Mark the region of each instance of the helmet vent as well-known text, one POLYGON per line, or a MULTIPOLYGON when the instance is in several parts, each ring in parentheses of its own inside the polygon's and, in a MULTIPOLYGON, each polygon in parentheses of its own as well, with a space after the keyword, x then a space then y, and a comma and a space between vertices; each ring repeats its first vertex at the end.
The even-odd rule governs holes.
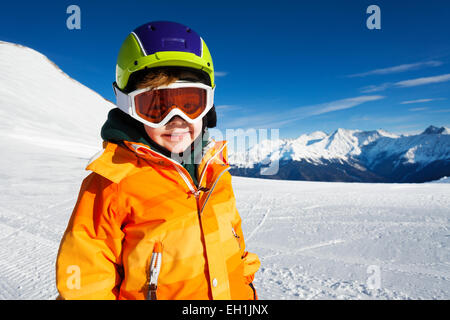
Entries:
POLYGON ((187 46, 186 45, 186 40, 182 38, 163 38, 162 41, 163 48, 167 50, 175 50, 173 51, 181 50, 185 50, 187 46))
POLYGON ((148 27, 151 31, 155 31, 155 27, 153 25, 149 25, 148 27))

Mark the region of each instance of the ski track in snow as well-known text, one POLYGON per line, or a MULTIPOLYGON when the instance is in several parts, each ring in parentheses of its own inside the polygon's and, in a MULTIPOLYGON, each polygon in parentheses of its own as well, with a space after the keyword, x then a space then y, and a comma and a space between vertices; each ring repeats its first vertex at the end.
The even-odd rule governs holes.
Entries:
MULTIPOLYGON (((271 208, 272 207, 268 206, 261 220, 258 224, 253 230, 247 238, 247 240, 250 240, 258 231, 263 225, 265 222, 270 212, 271 208)), ((273 199, 271 203, 272 205, 273 201, 273 199)))
POLYGON ((278 257, 281 255, 290 255, 295 254, 300 252, 314 249, 322 247, 335 245, 338 244, 345 242, 344 240, 338 239, 336 240, 332 240, 325 242, 312 245, 299 248, 294 250, 282 249, 277 249, 280 250, 278 253, 264 256, 262 258, 264 261, 269 258, 278 257))

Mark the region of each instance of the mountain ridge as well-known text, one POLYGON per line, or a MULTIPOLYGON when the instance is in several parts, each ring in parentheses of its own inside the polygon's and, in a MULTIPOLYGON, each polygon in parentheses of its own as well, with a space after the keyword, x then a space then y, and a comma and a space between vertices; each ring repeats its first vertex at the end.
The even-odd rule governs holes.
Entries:
POLYGON ((365 131, 354 129, 348 129, 338 128, 330 134, 315 131, 311 134, 303 134, 295 139, 279 139, 272 147, 267 140, 263 146, 257 144, 242 154, 238 154, 231 149, 229 161, 232 166, 231 173, 237 175, 277 179, 310 180, 310 176, 321 181, 396 182, 422 182, 435 180, 450 174, 450 129, 444 126, 440 127, 430 125, 422 133, 414 135, 397 135, 381 129, 365 131), (273 175, 265 175, 260 172, 262 168, 273 165, 278 161, 279 170, 273 175))

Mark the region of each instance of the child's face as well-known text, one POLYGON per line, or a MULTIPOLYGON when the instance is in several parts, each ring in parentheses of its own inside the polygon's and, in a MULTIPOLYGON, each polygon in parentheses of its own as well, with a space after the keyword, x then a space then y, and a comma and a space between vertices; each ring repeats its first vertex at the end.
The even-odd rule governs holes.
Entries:
POLYGON ((180 153, 185 151, 199 135, 202 130, 202 118, 192 124, 187 122, 179 116, 174 116, 166 125, 159 128, 153 128, 145 125, 145 130, 149 137, 155 142, 173 153, 180 153))

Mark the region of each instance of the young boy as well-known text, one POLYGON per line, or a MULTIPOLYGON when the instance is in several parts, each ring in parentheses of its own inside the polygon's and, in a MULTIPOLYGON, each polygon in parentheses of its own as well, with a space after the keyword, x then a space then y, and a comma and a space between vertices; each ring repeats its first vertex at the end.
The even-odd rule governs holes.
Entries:
POLYGON ((125 39, 119 53, 114 86, 118 108, 111 110, 102 129, 104 149, 102 154, 90 162, 86 169, 93 172, 83 181, 76 205, 59 249, 56 266, 56 281, 61 299, 257 299, 252 282, 260 264, 257 255, 245 251, 245 245, 227 163, 226 142, 209 138, 207 129, 216 125, 213 97, 215 85, 213 64, 206 43, 191 29, 175 22, 152 22, 138 27, 125 39))

